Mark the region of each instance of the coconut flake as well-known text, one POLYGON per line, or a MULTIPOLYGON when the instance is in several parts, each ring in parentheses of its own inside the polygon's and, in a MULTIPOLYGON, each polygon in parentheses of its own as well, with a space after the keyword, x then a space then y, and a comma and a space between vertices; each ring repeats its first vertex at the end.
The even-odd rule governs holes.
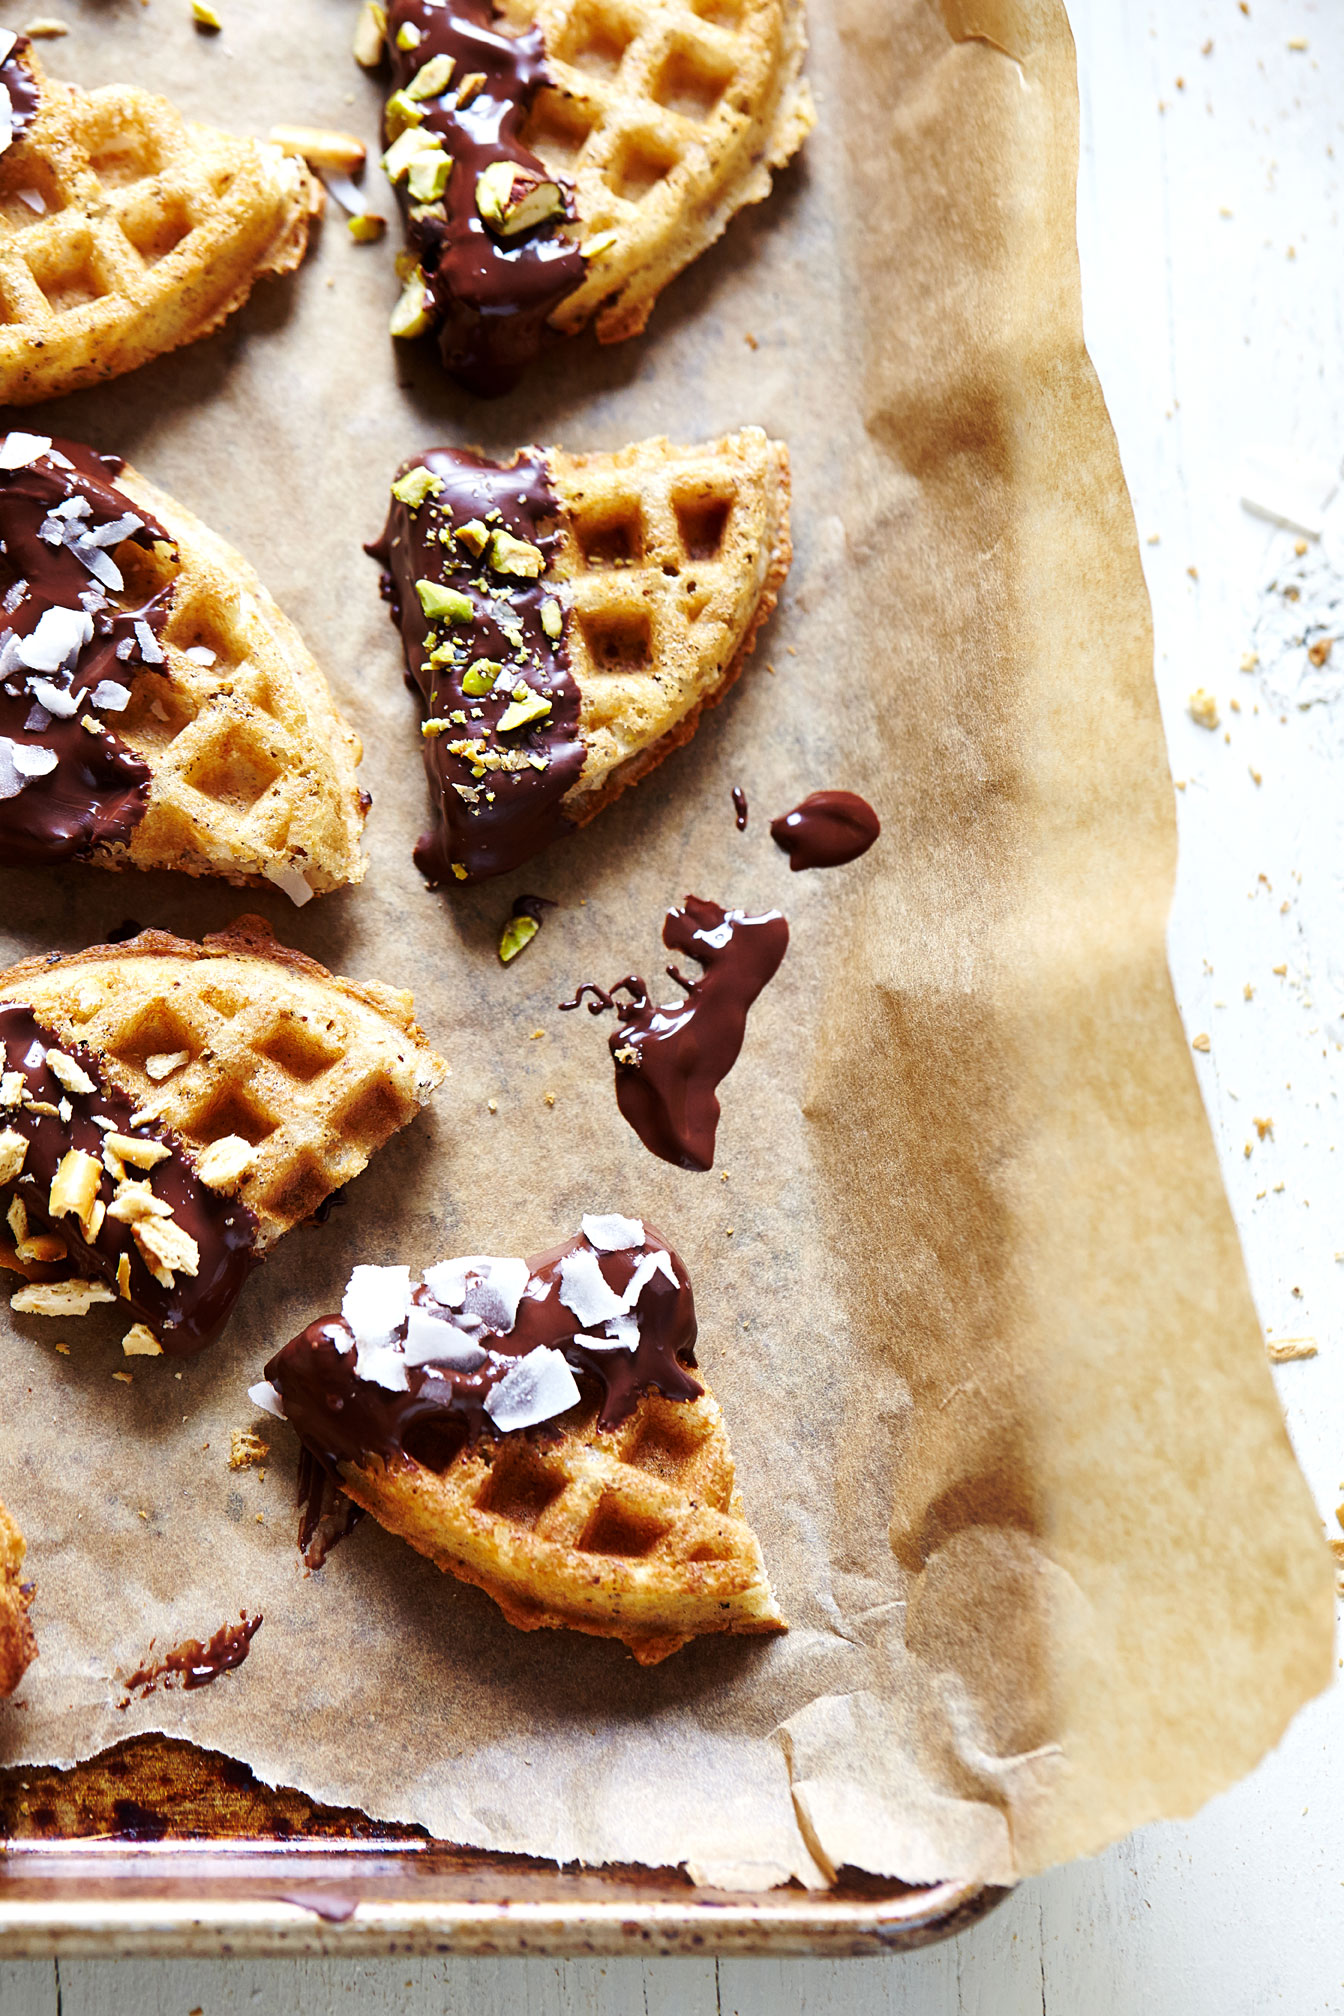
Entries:
POLYGON ((613 1291, 602 1275, 596 1253, 586 1247, 563 1257, 560 1264, 560 1299, 578 1318, 585 1327, 597 1325, 624 1312, 628 1304, 613 1291))
POLYGON ((94 708, 119 713, 125 710, 131 697, 131 689, 118 682, 110 680, 101 680, 93 690, 91 697, 91 703, 94 708))
POLYGON ((34 1071, 42 1068, 45 1064, 46 1046, 41 1040, 35 1040, 30 1046, 23 1059, 24 1068, 29 1071, 34 1071))
POLYGON ((81 538, 81 545, 91 547, 106 548, 120 543, 143 528, 144 520, 131 512, 83 534, 81 538))
POLYGON ((19 662, 30 669, 42 672, 54 672, 75 656, 93 637, 93 623, 87 611, 53 607, 44 611, 33 631, 19 640, 17 655, 19 662))
POLYGON ((72 718, 78 710, 79 700, 70 688, 57 686, 50 679, 34 678, 29 681, 29 690, 37 702, 49 715, 63 719, 72 718))
POLYGON ((581 1221, 582 1232, 589 1244, 599 1252, 612 1252, 639 1249, 645 1244, 645 1229, 641 1221, 616 1214, 600 1215, 584 1214, 581 1221))
POLYGON ((257 1408, 283 1421, 286 1417, 282 1397, 272 1382, 264 1380, 248 1387, 248 1397, 257 1408))
POLYGON ((353 1270, 342 1301, 341 1314, 359 1346, 376 1347, 388 1344, 406 1320, 411 1294, 408 1266, 357 1265, 353 1270))
POLYGON ((148 623, 138 619, 135 623, 135 635, 140 647, 141 657, 146 664, 164 664, 165 655, 148 623))
POLYGON ((424 1279, 438 1303, 478 1319, 498 1335, 508 1335, 514 1327, 518 1306, 530 1278, 526 1261, 513 1257, 467 1256, 438 1263, 425 1271, 424 1279))
POLYGON ((46 213, 47 206, 45 198, 40 191, 34 188, 24 188, 17 192, 20 199, 39 216, 46 213))
POLYGON ((409 1390, 406 1360, 399 1344, 371 1347, 357 1346, 355 1368, 357 1377, 368 1383, 376 1384, 391 1392, 405 1392, 409 1390))
POLYGON ((21 744, 15 744, 12 759, 15 767, 23 778, 30 779, 50 774, 57 766, 57 752, 46 747, 21 744))
POLYGON ((211 648, 201 645, 186 648, 184 656, 190 661, 203 667, 209 667, 215 665, 217 654, 211 648))
POLYGON ((476 1370, 487 1361, 488 1353, 466 1336, 447 1317, 434 1315, 420 1305, 412 1304, 403 1354, 408 1365, 436 1364, 466 1373, 476 1370))
POLYGON ((485 1403, 485 1410, 500 1432, 512 1432, 535 1426, 566 1411, 581 1398, 572 1370, 560 1352, 543 1344, 518 1361, 493 1389, 485 1403))
POLYGON ((0 444, 0 470, 15 470, 29 466, 52 448, 52 438, 17 430, 8 433, 0 444))
POLYGON ((271 863, 264 866, 265 877, 285 893, 296 907, 302 907, 310 901, 314 892, 301 873, 287 864, 271 863))
POLYGON ((0 29, 0 63, 7 61, 13 52, 18 40, 17 32, 0 29))
POLYGON ((665 1250, 659 1250, 643 1257, 638 1264, 627 1287, 622 1305, 622 1310, 629 1311, 634 1309, 644 1288, 654 1275, 661 1272, 674 1288, 678 1286, 675 1271, 665 1250))

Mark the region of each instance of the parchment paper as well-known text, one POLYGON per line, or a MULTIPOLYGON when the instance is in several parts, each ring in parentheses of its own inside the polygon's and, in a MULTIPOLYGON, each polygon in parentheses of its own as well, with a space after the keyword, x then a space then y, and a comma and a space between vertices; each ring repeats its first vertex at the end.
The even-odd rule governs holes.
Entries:
MULTIPOLYGON (((843 1863, 907 1879, 1009 1879, 1195 1805, 1250 1767, 1330 1671, 1330 1567, 1283 1431, 1163 961, 1175 842, 1136 541, 1113 438, 1082 342, 1073 209, 1078 126, 1071 42, 1059 0, 815 0, 811 70, 822 119, 800 165, 663 299, 642 342, 571 346, 505 404, 477 405, 388 346, 393 247, 354 248, 334 216, 316 256, 209 342, 44 414, 52 426, 122 452, 246 551, 309 637, 365 742, 373 868, 364 887, 306 908, 164 877, 6 873, 2 957, 89 943, 128 915, 195 935, 251 907, 337 970, 407 985, 455 1073, 430 1112, 385 1151, 324 1228, 291 1236, 249 1287, 225 1341, 197 1363, 122 1366, 112 1325, 59 1326, 5 1318, 0 1489, 30 1536, 41 1658, 0 1727, 0 1759, 75 1761, 138 1729, 166 1729, 243 1757, 263 1776, 464 1842, 555 1857, 677 1863, 724 1885, 821 1880, 843 1863), (695 1279, 705 1368, 728 1418, 743 1493, 793 1629, 779 1641, 701 1642, 648 1672, 611 1644, 510 1630, 493 1607, 369 1523, 307 1579, 295 1557, 294 1444, 277 1423, 265 1477, 227 1470, 228 1430, 253 1424, 245 1389, 272 1348, 337 1301, 350 1265, 544 1247, 587 1209, 644 1213, 676 1242, 695 1279), (692 743, 579 837, 510 879, 455 896, 425 892, 409 858, 426 810, 412 704, 362 541, 377 533, 397 460, 434 440, 612 446, 659 431, 692 439, 753 420, 791 441, 796 559, 784 602, 741 685, 692 743), (616 1113, 602 1023, 554 1012, 579 979, 661 969, 660 920, 687 891, 787 912, 793 944, 726 1086, 716 1172, 691 1176, 652 1160, 616 1113), (791 876, 766 821, 824 785, 868 793, 886 821, 881 845, 848 870, 791 876), (150 1641, 206 1635, 244 1606, 266 1613, 247 1666, 207 1690, 111 1705, 150 1641), (561 904, 517 965, 495 962, 498 926, 521 888, 561 904), (728 792, 740 782, 753 814, 739 836, 728 792)), ((377 92, 350 65, 348 0, 227 0, 221 38, 194 36, 185 6, 67 3, 72 36, 46 50, 61 75, 154 82, 194 115, 262 132, 276 119, 376 130, 377 92)))

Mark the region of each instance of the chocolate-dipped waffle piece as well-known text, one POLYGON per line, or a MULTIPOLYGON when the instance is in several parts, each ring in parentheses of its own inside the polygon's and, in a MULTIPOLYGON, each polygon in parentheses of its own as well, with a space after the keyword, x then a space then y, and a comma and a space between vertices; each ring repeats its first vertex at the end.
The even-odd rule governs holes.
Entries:
POLYGON ((806 47, 801 0, 742 0, 730 18, 672 0, 645 0, 635 9, 602 0, 391 0, 385 30, 395 86, 385 109, 385 168, 404 210, 412 267, 390 326, 398 338, 434 332, 446 368, 470 388, 485 395, 506 390, 537 352, 547 328, 572 335, 592 317, 604 343, 640 332, 662 287, 720 235, 737 210, 768 195, 772 172, 790 158, 815 122, 811 97, 799 74, 806 47))
POLYGON ((299 636, 241 556, 127 464, 72 441, 12 430, 0 444, 0 864, 53 864, 78 858, 103 867, 166 868, 283 888, 296 903, 364 876, 361 834, 367 802, 355 779, 361 744, 335 707, 324 677, 299 636))
POLYGON ((0 404, 25 405, 122 374, 169 350, 208 335, 245 301, 258 277, 292 271, 305 255, 311 221, 323 206, 322 188, 302 162, 272 146, 185 121, 168 101, 132 86, 106 86, 88 93, 46 76, 28 40, 0 30, 0 186, 0 404))
POLYGON ((519 1629, 562 1626, 624 1642, 642 1664, 653 1664, 703 1632, 761 1633, 783 1629, 754 1534, 743 1516, 721 1412, 695 1367, 696 1319, 690 1282, 677 1255, 639 1219, 585 1215, 580 1236, 531 1260, 474 1256, 432 1265, 414 1287, 407 1267, 356 1267, 339 1313, 314 1322, 271 1359, 252 1399, 293 1425, 309 1454, 353 1501, 450 1573, 485 1590, 519 1629))
POLYGON ((508 871, 594 815, 692 736, 703 709, 718 702, 740 672, 759 627, 773 609, 791 559, 787 449, 754 427, 696 448, 651 439, 614 454, 569 455, 558 449, 527 448, 507 467, 454 448, 427 451, 398 472, 385 533, 373 548, 405 649, 407 681, 422 702, 421 734, 436 820, 416 848, 416 862, 429 882, 476 881, 508 871))
POLYGON ((0 976, 0 1265, 30 1277, 10 1302, 16 1313, 71 1318, 98 1304, 112 1304, 127 1322, 127 1354, 190 1356, 219 1335, 251 1270, 285 1232, 308 1217, 417 1111, 447 1072, 414 1023, 412 997, 380 986, 356 986, 277 942, 260 919, 245 918, 199 945, 156 931, 57 960, 30 959, 0 976))
POLYGON ((18 1528, 0 1502, 0 1699, 13 1694, 31 1662, 37 1655, 37 1646, 29 1615, 31 1589, 21 1580, 26 1545, 18 1528))

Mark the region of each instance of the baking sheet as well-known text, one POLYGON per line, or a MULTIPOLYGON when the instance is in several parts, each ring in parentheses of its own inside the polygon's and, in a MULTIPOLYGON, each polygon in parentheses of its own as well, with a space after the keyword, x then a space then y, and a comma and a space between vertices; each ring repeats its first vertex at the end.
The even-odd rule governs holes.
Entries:
MULTIPOLYGON (((0 1727, 0 1761, 70 1762, 140 1728, 191 1735, 315 1796, 498 1851, 687 1866, 698 1880, 747 1887, 854 1866, 910 1881, 1005 1881, 1197 1803, 1250 1766, 1330 1672, 1330 1566, 1281 1425, 1162 958, 1175 846, 1142 580, 1117 454, 1081 336, 1073 210, 1077 133, 1071 42, 1055 0, 834 0, 811 15, 820 128, 772 196, 667 293, 641 343, 571 346, 506 403, 477 405, 386 344, 393 246, 351 247, 334 216, 316 256, 208 343, 44 412, 53 426, 124 454, 243 549, 308 636, 365 743, 373 865, 365 887, 308 907, 155 877, 7 874, 0 956, 89 943, 127 915, 196 935, 250 906, 337 970, 414 986, 422 1022, 455 1069, 432 1111, 385 1150, 324 1228, 291 1236, 250 1286, 224 1342, 197 1364, 122 1367, 111 1329, 5 1321, 0 1356, 9 1437, 0 1487, 30 1536, 42 1657, 0 1727), (588 1208, 641 1212, 673 1238, 696 1282, 704 1368, 726 1411, 744 1497, 793 1628, 783 1640, 701 1643, 647 1673, 610 1645, 509 1629, 492 1607, 368 1523, 312 1578, 294 1556, 293 1447, 277 1424, 265 1477, 227 1470, 228 1430, 253 1423, 244 1389, 274 1346, 337 1299, 351 1264, 543 1247, 588 1208), (692 744, 577 838, 517 875, 454 897, 423 891, 409 856, 425 810, 412 707, 361 541, 377 532, 395 463, 432 440, 612 446, 658 431, 689 439, 750 421, 789 438, 794 460, 794 573, 750 671, 692 744), (688 891, 788 914, 793 943, 724 1091, 717 1170, 699 1177, 653 1162, 615 1112, 602 1023, 554 1012, 579 979, 658 970, 661 916, 688 891), (865 791, 885 819, 884 841, 851 869, 794 877, 767 839, 767 818, 827 784, 865 791), (115 1707, 147 1644, 207 1634, 244 1606, 266 1614, 247 1666, 210 1689, 115 1707), (561 904, 513 968, 493 960, 499 924, 521 888, 561 904), (747 833, 734 830, 731 785, 754 807, 747 833)), ((205 42, 174 9, 85 3, 50 64, 78 81, 151 76, 191 114, 263 132, 274 119, 376 130, 377 95, 347 59, 352 8, 335 0, 230 0, 224 35, 205 42)))

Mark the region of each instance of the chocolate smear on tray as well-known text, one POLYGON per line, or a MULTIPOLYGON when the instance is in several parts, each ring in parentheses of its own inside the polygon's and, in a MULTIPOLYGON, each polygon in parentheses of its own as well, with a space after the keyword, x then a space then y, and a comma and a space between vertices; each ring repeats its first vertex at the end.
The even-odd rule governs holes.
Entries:
POLYGON ((165 663, 159 639, 171 590, 164 586, 142 601, 128 585, 114 553, 129 541, 144 549, 169 540, 167 533, 112 484, 123 463, 69 441, 11 431, 0 442, 0 863, 42 864, 86 856, 96 847, 126 843, 146 809, 152 772, 116 732, 139 667, 165 663))
POLYGON ((424 150, 420 169, 394 155, 390 166, 445 366, 467 389, 489 397, 508 390, 538 353, 549 313, 582 282, 586 266, 578 245, 558 228, 574 217, 572 187, 551 177, 520 137, 539 92, 550 81, 542 32, 536 26, 517 36, 504 32, 488 0, 394 0, 388 11, 387 39, 395 89, 386 114, 385 139, 394 145, 404 130, 438 141, 440 152, 424 150))
POLYGON ((788 924, 777 911, 754 917, 690 895, 681 908, 669 911, 662 934, 667 948, 687 954, 705 969, 693 983, 671 965, 666 972, 686 990, 685 999, 660 1007, 650 1001, 647 983, 638 975, 627 976, 608 991, 586 982, 561 1009, 576 1009, 585 994, 591 994, 590 1013, 614 1008, 619 1021, 608 1042, 616 1067, 616 1094, 619 1107, 646 1147, 662 1159, 694 1171, 711 1169, 720 1110, 716 1089, 740 1055, 749 1010, 778 969, 789 944, 788 924), (620 991, 630 995, 628 1003, 615 1000, 620 991))
POLYGON ((15 1176, 0 1184, 0 1241, 38 1281, 77 1276, 104 1282, 128 1324, 145 1323, 170 1357, 191 1356, 213 1341, 225 1324, 248 1274, 255 1263, 256 1219, 243 1203, 215 1192, 198 1179, 190 1155, 169 1130, 154 1123, 135 1125, 135 1102, 100 1077, 99 1058, 83 1047, 66 1045, 21 1005, 0 1005, 0 1157, 16 1135, 24 1148, 15 1176), (90 1183, 87 1215, 52 1208, 52 1182, 71 1155, 92 1161, 67 1165, 67 1176, 82 1170, 90 1183), (175 1269, 154 1254, 155 1227, 167 1224, 188 1237, 175 1269), (156 1201, 152 1215, 129 1222, 111 1212, 142 1184, 156 1201), (124 1179, 115 1174, 118 1136, 144 1149, 153 1167, 140 1167, 126 1154, 124 1179), (56 1241, 53 1257, 46 1257, 46 1241, 56 1241))
POLYGON ((384 535, 367 550, 384 566, 383 591, 402 634, 407 683, 421 699, 423 756, 436 811, 435 825, 417 843, 414 860, 430 884, 480 881, 516 867, 571 828, 560 803, 583 769, 584 749, 579 734, 580 695, 571 672, 561 602, 542 576, 558 552, 560 507, 541 450, 526 448, 509 468, 457 449, 430 450, 398 472, 384 535))
POLYGON ((861 796, 845 791, 828 790, 811 794, 794 809, 771 822, 771 838, 790 858, 790 869, 822 868, 845 864, 866 852, 881 834, 881 824, 875 811, 861 796))
POLYGON ((211 1684, 225 1673, 237 1669, 249 1655, 252 1640, 265 1619, 261 1613, 252 1618, 242 1611, 238 1624, 224 1624, 205 1642, 189 1640, 156 1658, 150 1657, 124 1681, 125 1697, 118 1705, 124 1709, 134 1694, 149 1694, 160 1681, 170 1686, 179 1680, 183 1689, 192 1690, 211 1684))
POLYGON ((0 152, 6 151, 11 144, 24 136, 36 113, 39 99, 37 82, 28 59, 32 48, 28 39, 8 30, 0 30, 0 82, 4 95, 0 97, 0 152))
POLYGON ((423 1284, 412 1288, 406 1268, 356 1268, 339 1314, 317 1320, 270 1359, 253 1399, 290 1422, 311 1454, 333 1471, 341 1464, 408 1459, 442 1472, 466 1445, 502 1434, 544 1427, 591 1392, 600 1398, 599 1427, 613 1429, 628 1418, 640 1397, 654 1390, 674 1400, 697 1400, 703 1389, 691 1374, 697 1330, 692 1290, 683 1263, 655 1231, 636 1219, 585 1217, 585 1233, 528 1261, 477 1256, 429 1267, 423 1284))

